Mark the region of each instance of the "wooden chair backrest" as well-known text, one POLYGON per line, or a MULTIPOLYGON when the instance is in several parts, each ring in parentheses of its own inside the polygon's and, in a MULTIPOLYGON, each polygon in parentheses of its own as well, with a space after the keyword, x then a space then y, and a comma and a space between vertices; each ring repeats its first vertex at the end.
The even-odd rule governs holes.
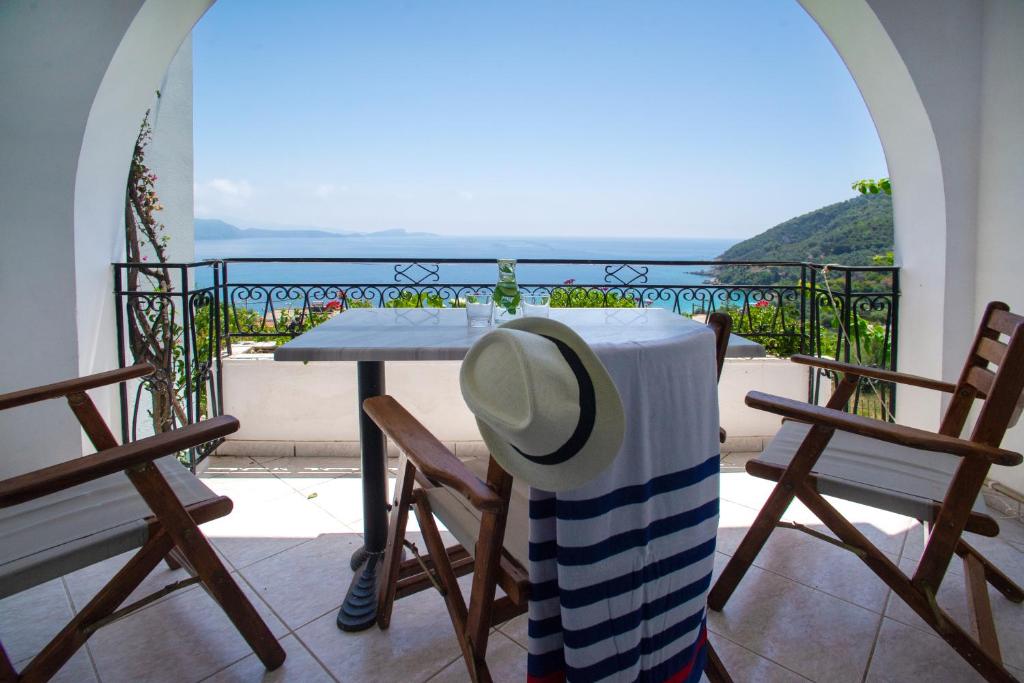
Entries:
MULTIPOLYGON (((970 437, 971 441, 998 447, 1010 423, 1015 407, 1024 387, 1024 317, 1009 312, 1009 307, 1001 302, 991 302, 986 308, 951 402, 942 421, 940 433, 950 436, 960 436, 975 400, 981 398, 983 403, 970 437)), ((930 528, 926 545, 913 578, 915 584, 937 592, 990 468, 990 463, 980 458, 961 458, 939 511, 930 528)))
POLYGON ((986 308, 957 385, 956 391, 943 418, 939 433, 960 437, 975 399, 982 399, 982 406, 969 440, 995 446, 999 446, 1008 427, 1024 386, 1024 317, 1010 312, 1008 306, 1001 302, 992 302, 986 308))
POLYGON ((706 324, 714 331, 716 338, 716 351, 717 371, 719 380, 722 373, 732 327, 732 318, 728 314, 720 312, 715 312, 710 314, 707 318, 706 324))

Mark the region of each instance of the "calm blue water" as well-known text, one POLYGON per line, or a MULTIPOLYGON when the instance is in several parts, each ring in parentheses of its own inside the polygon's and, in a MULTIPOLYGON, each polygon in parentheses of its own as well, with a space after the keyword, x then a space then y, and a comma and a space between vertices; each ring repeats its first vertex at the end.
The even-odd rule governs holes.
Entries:
MULTIPOLYGON (((428 259, 435 258, 517 258, 603 259, 641 263, 646 260, 712 260, 737 240, 639 238, 634 240, 614 239, 502 238, 422 236, 396 236, 392 237, 287 238, 208 240, 196 241, 196 259, 255 257, 319 257, 428 259)), ((333 284, 395 284, 395 270, 392 264, 298 264, 264 263, 260 264, 232 264, 229 269, 230 283, 333 284)), ((606 284, 604 266, 520 265, 516 273, 520 284, 558 284, 571 277, 578 284, 606 284)), ((442 264, 440 270, 440 282, 456 284, 493 284, 497 276, 495 263, 478 264, 442 264)), ((652 284, 698 284, 707 279, 693 268, 652 266, 647 279, 652 284)), ((199 287, 211 285, 212 275, 208 269, 198 269, 195 281, 199 287)))

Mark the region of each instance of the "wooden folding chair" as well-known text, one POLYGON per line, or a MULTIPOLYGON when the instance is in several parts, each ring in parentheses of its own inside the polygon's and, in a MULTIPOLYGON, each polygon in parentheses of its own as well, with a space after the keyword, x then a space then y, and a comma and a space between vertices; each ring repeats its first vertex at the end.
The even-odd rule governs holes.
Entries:
MULTIPOLYGON (((528 556, 528 487, 517 482, 492 459, 460 461, 420 423, 389 395, 365 400, 363 408, 401 452, 378 600, 378 624, 383 630, 389 627, 395 600, 433 586, 443 595, 471 680, 482 682, 492 681, 485 659, 490 628, 527 611, 529 595, 528 556), (404 540, 410 506, 414 508, 429 558, 419 557, 419 550, 404 540), (434 518, 436 514, 460 543, 445 549, 434 518), (458 577, 470 572, 474 574, 468 608, 457 582, 458 577), (413 550, 417 557, 402 561, 403 547, 413 550), (506 596, 494 599, 498 585, 506 596)), ((708 642, 708 676, 714 682, 731 680, 708 642)))
MULTIPOLYGON (((514 479, 492 459, 460 461, 420 423, 389 395, 365 400, 363 408, 401 453, 390 517, 387 542, 378 599, 378 624, 381 629, 389 628, 395 600, 433 586, 443 595, 471 679, 475 682, 492 681, 485 659, 490 628, 527 611, 530 587, 528 572, 528 486, 514 479), (420 557, 418 550, 404 539, 409 512, 413 505, 429 557, 420 557), (460 544, 445 548, 433 516, 438 516, 460 544), (468 608, 458 585, 457 578, 470 572, 474 574, 468 608), (403 562, 403 548, 411 549, 417 556, 403 562), (495 600, 496 586, 500 586, 506 596, 495 600)), ((727 671, 708 641, 706 674, 713 683, 732 683, 727 671)), ((731 319, 728 324, 714 327, 723 360, 731 319), (725 344, 721 343, 724 328, 725 344)))
POLYGON ((1010 313, 1006 304, 995 302, 988 305, 957 384, 804 356, 793 356, 794 361, 843 374, 826 408, 756 392, 747 395, 747 405, 789 418, 764 453, 746 465, 749 474, 779 482, 709 594, 709 607, 721 610, 776 526, 795 527, 853 552, 988 681, 1015 681, 1003 664, 985 581, 1016 603, 1024 600, 1024 591, 964 540, 963 531, 996 537, 1000 528, 987 511, 980 490, 992 464, 1019 465, 1022 455, 999 448, 1024 388, 1024 317, 1010 313), (937 434, 841 412, 854 393, 861 376, 949 393, 952 397, 937 434), (914 573, 908 577, 822 496, 834 496, 913 517, 926 525, 925 549, 914 573), (962 558, 973 634, 956 623, 936 602, 936 595, 954 553, 962 558), (779 520, 795 497, 818 517, 837 538, 779 520), (982 403, 969 438, 960 437, 976 399, 982 403))
POLYGON ((233 506, 229 498, 216 495, 177 461, 176 453, 234 433, 240 427, 235 417, 222 416, 119 446, 86 391, 148 375, 154 369, 144 364, 31 389, 0 395, 0 410, 63 396, 98 452, 0 481, 0 599, 134 548, 141 548, 19 674, 0 645, 0 683, 49 680, 96 630, 177 589, 199 583, 222 608, 268 670, 278 668, 286 655, 258 613, 240 590, 197 525, 227 515, 233 506), (120 606, 164 558, 173 567, 183 566, 191 575, 127 606, 120 606))
MULTIPOLYGON (((723 369, 732 328, 732 318, 728 314, 721 312, 715 312, 710 314, 707 318, 706 324, 714 331, 716 338, 716 348, 717 378, 720 380, 723 369)), ((726 430, 720 427, 719 431, 720 443, 725 443, 727 436, 726 430)))
POLYGON ((728 314, 721 312, 714 312, 707 316, 706 325, 712 329, 715 334, 716 340, 716 352, 717 374, 718 379, 720 380, 731 334, 732 324, 732 318, 728 314))

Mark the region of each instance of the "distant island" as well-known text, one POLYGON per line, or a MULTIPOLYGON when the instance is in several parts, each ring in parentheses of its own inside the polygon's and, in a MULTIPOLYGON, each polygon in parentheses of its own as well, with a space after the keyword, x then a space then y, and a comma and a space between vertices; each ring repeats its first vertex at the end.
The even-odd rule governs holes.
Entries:
MULTIPOLYGON (((736 261, 784 261, 826 263, 836 263, 848 266, 872 265, 875 256, 893 251, 893 224, 891 196, 884 194, 868 194, 824 207, 781 223, 756 236, 738 243, 719 256, 717 260, 736 261)), ((762 285, 773 284, 791 273, 785 275, 770 266, 754 272, 748 267, 718 266, 711 271, 715 279, 723 283, 737 282, 762 285)))
POLYGON ((411 232, 404 229, 394 229, 372 232, 334 231, 318 229, 277 229, 255 228, 240 228, 219 219, 195 218, 194 222, 195 240, 218 240, 276 238, 336 238, 369 237, 420 236, 430 235, 430 233, 416 232, 411 232))

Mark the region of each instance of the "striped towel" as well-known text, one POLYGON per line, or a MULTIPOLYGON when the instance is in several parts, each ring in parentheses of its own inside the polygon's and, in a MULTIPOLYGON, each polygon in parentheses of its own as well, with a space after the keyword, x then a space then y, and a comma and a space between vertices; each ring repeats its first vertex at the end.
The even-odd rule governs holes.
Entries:
POLYGON ((609 469, 582 488, 557 494, 530 489, 530 577, 528 682, 564 681, 650 681, 656 683, 698 681, 705 667, 706 595, 711 581, 718 517, 719 465, 718 414, 714 337, 710 330, 697 327, 668 342, 592 346, 615 382, 626 410, 627 428, 621 452, 609 469))

